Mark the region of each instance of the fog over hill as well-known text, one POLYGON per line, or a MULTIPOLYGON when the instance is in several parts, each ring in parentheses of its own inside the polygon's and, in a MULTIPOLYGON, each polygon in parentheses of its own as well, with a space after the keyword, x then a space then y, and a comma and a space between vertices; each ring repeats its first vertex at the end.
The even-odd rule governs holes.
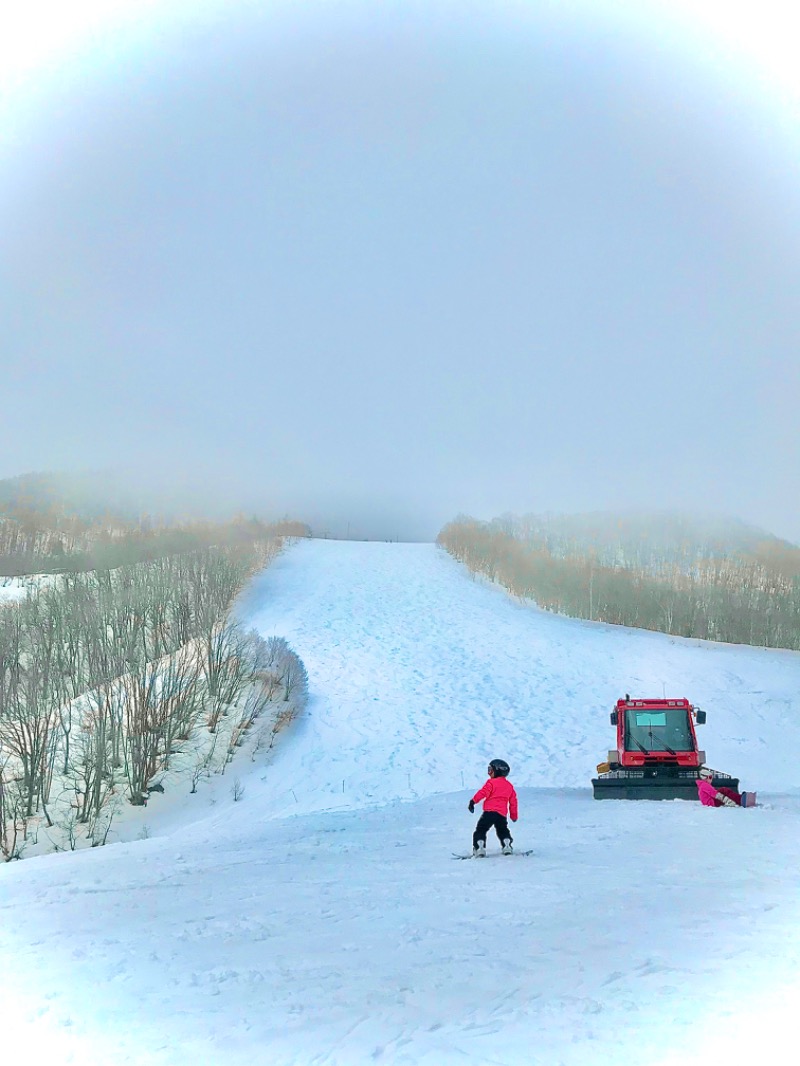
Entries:
MULTIPOLYGON (((90 521, 109 515, 131 523, 146 515, 167 523, 184 520, 227 518, 234 514, 252 514, 267 522, 290 518, 306 521, 317 538, 431 542, 458 510, 432 513, 421 503, 416 509, 411 496, 405 508, 377 493, 365 498, 356 493, 319 491, 315 496, 296 493, 294 507, 287 506, 291 496, 284 493, 274 499, 254 485, 244 488, 222 478, 172 478, 165 472, 145 476, 129 470, 100 470, 31 472, 0 480, 0 517, 24 512, 72 515, 90 521)), ((750 551, 767 543, 778 546, 790 543, 772 533, 733 516, 703 511, 629 510, 558 512, 506 512, 495 517, 485 514, 475 516, 522 538, 532 535, 599 549, 634 544, 653 548, 697 546, 705 551, 750 551)))
MULTIPOLYGON (((170 474, 168 469, 146 474, 129 469, 31 472, 0 480, 0 516, 33 513, 43 515, 66 514, 90 521, 109 516, 124 522, 135 522, 145 515, 156 521, 167 523, 205 519, 224 519, 236 514, 254 515, 270 523, 293 517, 308 523, 315 535, 323 538, 432 541, 440 528, 437 516, 417 510, 411 501, 406 507, 379 493, 318 490, 314 493, 289 491, 271 493, 255 484, 242 485, 234 477, 170 474)), ((442 523, 450 514, 441 510, 442 523)))

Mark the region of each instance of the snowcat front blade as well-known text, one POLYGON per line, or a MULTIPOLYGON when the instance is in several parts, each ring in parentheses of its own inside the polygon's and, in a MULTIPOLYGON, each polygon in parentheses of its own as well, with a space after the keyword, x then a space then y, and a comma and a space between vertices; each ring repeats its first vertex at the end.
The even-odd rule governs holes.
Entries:
MULTIPOLYGON (((685 769, 651 767, 643 769, 623 769, 615 770, 592 779, 594 799, 613 799, 681 800, 699 801, 696 783, 697 773, 696 769, 685 769)), ((716 774, 712 783, 718 788, 722 786, 738 790, 739 780, 724 774, 716 774)))

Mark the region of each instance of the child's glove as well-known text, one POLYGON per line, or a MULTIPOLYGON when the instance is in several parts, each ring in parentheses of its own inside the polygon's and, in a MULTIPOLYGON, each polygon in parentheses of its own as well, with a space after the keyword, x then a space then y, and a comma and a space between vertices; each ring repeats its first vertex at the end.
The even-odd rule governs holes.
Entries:
POLYGON ((474 811, 475 805, 473 800, 470 800, 468 806, 470 813, 474 813, 474 811))
POLYGON ((736 802, 729 797, 724 795, 718 792, 716 798, 721 801, 724 806, 733 807, 737 806, 736 802))

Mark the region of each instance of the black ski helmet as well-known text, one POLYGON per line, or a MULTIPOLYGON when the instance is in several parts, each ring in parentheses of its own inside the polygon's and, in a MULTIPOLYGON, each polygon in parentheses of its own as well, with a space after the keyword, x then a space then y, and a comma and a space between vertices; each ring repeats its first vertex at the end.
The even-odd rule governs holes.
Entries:
POLYGON ((499 759, 494 759, 489 764, 489 768, 494 772, 495 776, 502 777, 506 777, 510 772, 510 766, 505 760, 499 759))

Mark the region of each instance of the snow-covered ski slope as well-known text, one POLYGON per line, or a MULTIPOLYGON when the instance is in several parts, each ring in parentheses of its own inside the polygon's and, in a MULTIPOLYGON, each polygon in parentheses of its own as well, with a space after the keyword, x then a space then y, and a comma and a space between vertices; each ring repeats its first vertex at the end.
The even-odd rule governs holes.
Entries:
POLYGON ((648 1066, 767 1060, 794 1031, 800 966, 800 770, 794 764, 800 733, 800 655, 712 645, 548 616, 476 581, 434 546, 303 542, 284 554, 242 599, 239 612, 265 635, 285 635, 309 667, 312 697, 308 710, 271 759, 236 768, 246 791, 240 803, 219 799, 198 819, 199 796, 188 799, 185 819, 160 796, 146 811, 152 838, 81 853, 40 857, 0 868, 0 1007, 5 1047, 32 1062, 248 1066, 350 1066, 375 1063, 432 1066, 589 1066, 626 1061, 648 1066), (753 811, 708 810, 695 803, 595 802, 587 782, 610 742, 609 707, 623 692, 686 695, 709 712, 702 735, 712 765, 739 775, 765 802, 753 811), (475 819, 465 807, 495 755, 509 759, 522 806, 516 844, 534 855, 454 863, 450 853, 467 849, 475 819))
POLYGON ((463 568, 432 545, 313 541, 298 544, 256 582, 242 609, 261 633, 284 635, 307 665, 316 698, 310 714, 292 744, 283 747, 279 766, 302 782, 297 805, 303 811, 458 790, 484 771, 488 757, 504 757, 512 764, 514 781, 535 787, 584 788, 615 738, 608 715, 619 696, 685 696, 708 712, 708 724, 698 729, 711 766, 741 776, 744 787, 787 791, 800 786, 797 752, 800 739, 800 656, 794 653, 702 642, 554 616, 517 603, 501 590, 471 580, 463 568))

